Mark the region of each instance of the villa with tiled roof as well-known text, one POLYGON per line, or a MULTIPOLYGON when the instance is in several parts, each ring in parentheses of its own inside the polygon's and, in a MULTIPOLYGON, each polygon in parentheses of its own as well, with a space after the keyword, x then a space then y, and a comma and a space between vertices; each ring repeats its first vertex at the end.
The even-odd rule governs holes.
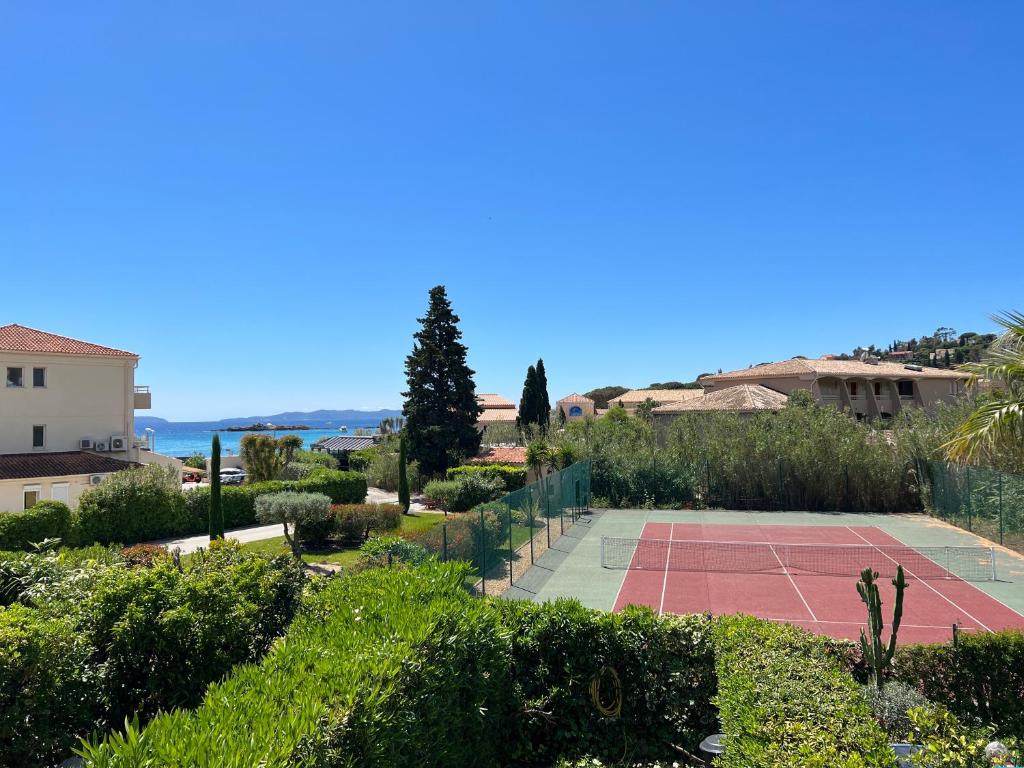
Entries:
POLYGON ((57 499, 73 506, 82 492, 111 473, 138 463, 168 463, 180 467, 180 462, 151 453, 147 444, 134 436, 134 411, 151 407, 149 387, 135 387, 134 378, 139 356, 131 352, 15 324, 0 326, 0 371, 5 379, 0 391, 0 513, 25 509, 42 499, 57 499))
POLYGON ((699 381, 707 394, 744 384, 760 385, 784 395, 798 389, 809 390, 819 403, 833 405, 848 411, 858 419, 891 417, 907 406, 916 406, 931 410, 940 402, 953 403, 961 394, 969 375, 956 370, 933 368, 870 359, 852 360, 795 357, 789 360, 762 364, 730 372, 703 376, 699 381))
POLYGON ((699 391, 697 396, 684 401, 656 407, 651 411, 658 423, 668 423, 680 414, 702 412, 728 412, 750 414, 765 411, 777 411, 786 406, 788 396, 760 384, 740 384, 705 393, 699 391))
POLYGON ((577 393, 572 394, 557 401, 556 406, 556 411, 560 412, 563 418, 568 421, 587 418, 595 416, 595 403, 592 399, 577 393))
POLYGON ((631 414, 635 413, 639 405, 650 400, 661 406, 682 402, 703 396, 703 390, 699 389, 642 389, 632 390, 609 400, 609 407, 621 407, 631 414))
POLYGON ((484 409, 477 419, 477 428, 484 428, 491 425, 503 423, 516 423, 518 418, 518 409, 512 401, 500 395, 492 393, 478 393, 476 397, 478 404, 484 409))

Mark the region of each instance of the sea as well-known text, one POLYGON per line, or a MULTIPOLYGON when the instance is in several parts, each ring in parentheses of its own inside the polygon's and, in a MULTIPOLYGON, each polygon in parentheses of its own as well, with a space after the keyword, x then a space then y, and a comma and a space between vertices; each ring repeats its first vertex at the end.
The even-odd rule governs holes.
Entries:
MULTIPOLYGON (((205 456, 210 456, 212 436, 217 431, 220 435, 222 454, 227 456, 239 454, 241 439, 248 434, 265 434, 277 437, 293 434, 302 438, 305 448, 324 437, 364 434, 370 434, 376 431, 380 418, 376 416, 370 418, 354 418, 345 423, 346 430, 342 431, 339 426, 331 426, 311 424, 309 430, 277 430, 261 432, 244 432, 226 431, 222 428, 195 422, 183 423, 166 422, 154 427, 155 432, 150 435, 155 452, 168 456, 187 457, 197 452, 205 456)), ((145 434, 141 428, 137 428, 136 433, 145 434)))

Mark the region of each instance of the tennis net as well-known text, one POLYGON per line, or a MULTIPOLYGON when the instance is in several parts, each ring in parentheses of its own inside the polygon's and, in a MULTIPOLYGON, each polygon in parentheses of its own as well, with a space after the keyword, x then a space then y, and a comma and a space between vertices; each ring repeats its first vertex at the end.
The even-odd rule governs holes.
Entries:
POLYGON ((979 547, 949 547, 943 546, 783 544, 777 543, 601 537, 601 566, 610 569, 759 573, 800 573, 851 576, 858 576, 864 568, 870 567, 884 578, 894 577, 897 565, 902 565, 908 577, 923 579, 958 579, 978 581, 997 580, 994 549, 979 547))

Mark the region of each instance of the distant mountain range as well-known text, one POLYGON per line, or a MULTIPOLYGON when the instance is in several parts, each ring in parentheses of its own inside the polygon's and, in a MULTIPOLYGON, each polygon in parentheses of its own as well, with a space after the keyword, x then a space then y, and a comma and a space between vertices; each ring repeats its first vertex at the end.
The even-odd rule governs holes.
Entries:
POLYGON ((279 424, 301 424, 313 427, 333 427, 353 423, 360 424, 375 423, 386 418, 401 416, 401 411, 385 409, 367 411, 350 409, 342 410, 329 410, 325 409, 308 412, 285 412, 268 415, 228 418, 214 421, 190 422, 172 422, 158 417, 146 416, 136 416, 135 420, 136 430, 141 430, 147 427, 190 426, 203 429, 215 429, 252 424, 256 422, 279 424))

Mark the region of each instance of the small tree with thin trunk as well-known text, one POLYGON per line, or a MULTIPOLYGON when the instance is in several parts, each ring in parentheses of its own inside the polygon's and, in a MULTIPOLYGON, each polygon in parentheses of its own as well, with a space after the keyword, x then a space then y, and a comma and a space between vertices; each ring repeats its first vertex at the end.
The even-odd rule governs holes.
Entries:
POLYGON ((398 495, 399 503, 402 508, 403 514, 408 514, 410 507, 410 492, 408 476, 408 469, 406 439, 404 434, 400 434, 399 440, 398 495))
POLYGON ((210 467, 210 492, 209 515, 209 534, 211 539, 223 539, 225 531, 221 497, 220 469, 221 461, 221 449, 219 435, 215 433, 212 439, 210 467))
POLYGON ((331 504, 329 496, 317 493, 301 493, 290 491, 267 494, 258 497, 255 504, 256 519, 265 524, 282 523, 285 538, 295 558, 301 558, 301 544, 295 529, 301 525, 310 525, 324 522, 329 518, 331 504))
POLYGON ((240 450, 241 458, 250 482, 258 482, 276 479, 283 466, 283 458, 278 441, 269 435, 257 434, 250 434, 243 437, 240 444, 240 450))

